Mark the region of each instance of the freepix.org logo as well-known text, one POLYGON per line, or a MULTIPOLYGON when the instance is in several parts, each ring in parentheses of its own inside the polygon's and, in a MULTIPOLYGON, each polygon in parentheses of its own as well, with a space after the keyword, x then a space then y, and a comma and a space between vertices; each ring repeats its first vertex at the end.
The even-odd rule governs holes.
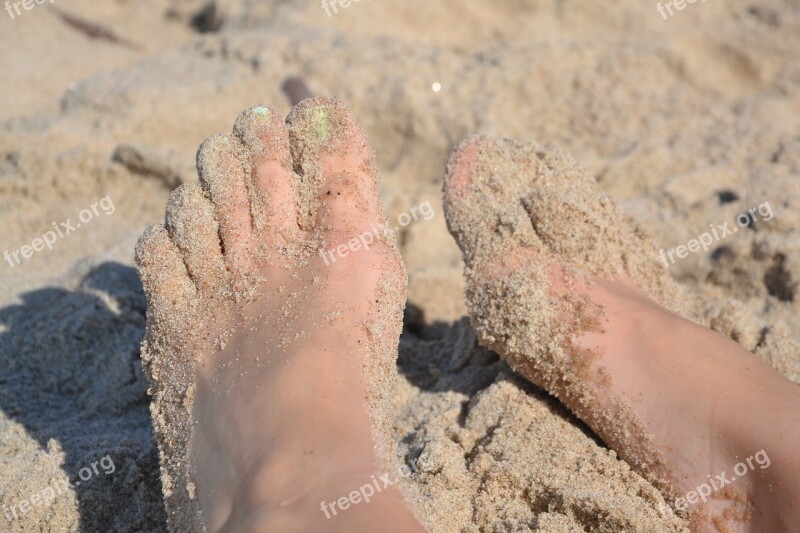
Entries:
POLYGON ((54 0, 23 0, 19 1, 6 1, 4 8, 12 20, 22 14, 22 10, 26 11, 30 11, 37 5, 43 4, 49 1, 49 3, 54 4, 54 0))

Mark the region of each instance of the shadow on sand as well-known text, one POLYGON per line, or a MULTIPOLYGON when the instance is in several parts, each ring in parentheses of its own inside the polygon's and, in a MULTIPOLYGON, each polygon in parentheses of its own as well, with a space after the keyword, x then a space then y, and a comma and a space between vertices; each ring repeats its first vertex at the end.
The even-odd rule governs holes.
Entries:
MULTIPOLYGON (((113 459, 113 473, 107 475, 103 469, 73 489, 77 495, 80 531, 164 531, 166 519, 162 503, 157 454, 154 445, 146 391, 147 381, 140 364, 139 347, 145 324, 145 297, 135 269, 117 263, 106 262, 92 269, 75 290, 44 288, 22 294, 22 303, 0 309, 0 408, 7 417, 16 421, 46 450, 51 439, 56 441, 65 455, 61 477, 68 475, 72 483, 79 480, 80 470, 108 455, 113 459)), ((25 515, 10 525, 26 531, 25 515)), ((0 515, 0 531, 9 525, 0 515)))

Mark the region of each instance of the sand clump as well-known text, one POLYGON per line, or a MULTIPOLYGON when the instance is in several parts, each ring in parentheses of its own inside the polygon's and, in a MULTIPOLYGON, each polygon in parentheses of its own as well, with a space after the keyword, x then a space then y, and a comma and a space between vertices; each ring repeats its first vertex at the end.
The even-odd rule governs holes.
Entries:
POLYGON ((432 531, 524 531, 529 529, 548 531, 584 530, 599 531, 684 531, 685 524, 669 510, 661 494, 638 474, 620 463, 615 453, 603 447, 561 404, 511 371, 507 364, 486 348, 478 346, 475 334, 466 318, 454 323, 443 336, 428 340, 406 333, 401 341, 399 367, 409 383, 398 393, 399 413, 396 433, 405 437, 400 447, 402 458, 418 470, 410 486, 432 531), (414 387, 427 391, 423 394, 413 394, 414 387))
POLYGON ((0 275, 0 377, 7 393, 0 393, 0 510, 41 489, 53 476, 74 475, 85 463, 114 451, 117 474, 96 479, 113 485, 83 485, 7 526, 13 531, 67 529, 164 531, 166 520, 138 345, 144 332, 144 294, 132 267, 134 243, 145 227, 161 219, 175 181, 195 181, 195 150, 203 139, 226 128, 242 108, 270 101, 284 117, 292 106, 280 89, 285 79, 302 74, 314 94, 335 94, 351 108, 376 151, 381 175, 380 191, 390 218, 427 199, 435 206, 435 218, 403 228, 396 236, 410 279, 392 421, 399 459, 410 464, 426 449, 436 461, 407 480, 434 531, 542 530, 673 531, 682 524, 678 517, 657 515, 652 484, 635 474, 575 418, 481 347, 461 316, 465 313, 460 252, 447 233, 439 198, 443 170, 452 149, 471 132, 558 145, 585 165, 587 173, 652 235, 659 248, 670 249, 764 201, 771 201, 775 217, 670 267, 670 274, 692 295, 703 295, 697 319, 734 338, 793 380, 800 382, 798 287, 800 276, 798 155, 795 118, 800 110, 800 17, 795 7, 778 0, 705 3, 664 22, 651 6, 630 0, 613 5, 535 1, 485 6, 446 1, 414 3, 364 2, 329 18, 318 5, 236 0, 216 3, 217 30, 198 34, 192 24, 205 2, 72 3, 67 7, 146 47, 141 51, 100 43, 72 31, 41 6, 19 20, 0 22, 10 53, 3 76, 0 136, 0 250, 14 249, 108 194, 118 210, 102 224, 88 225, 52 250, 0 275), (120 147, 136 147, 135 164, 113 158, 120 147), (477 406, 504 416, 469 416, 477 406))

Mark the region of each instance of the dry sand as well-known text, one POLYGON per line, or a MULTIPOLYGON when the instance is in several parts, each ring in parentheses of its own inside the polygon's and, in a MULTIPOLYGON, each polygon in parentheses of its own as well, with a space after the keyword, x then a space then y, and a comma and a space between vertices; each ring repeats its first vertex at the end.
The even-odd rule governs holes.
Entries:
POLYGON ((0 118, 0 252, 16 250, 107 196, 114 202, 114 214, 103 213, 18 266, 0 265, 0 529, 15 531, 163 531, 165 522, 144 377, 137 350, 144 330, 144 296, 132 266, 134 242, 145 226, 161 219, 168 194, 178 184, 194 180, 194 154, 201 140, 227 127, 243 108, 267 102, 286 115, 291 105, 280 88, 288 76, 303 75, 313 93, 337 95, 352 108, 377 152, 383 198, 391 219, 429 199, 437 216, 405 226, 397 239, 411 276, 394 403, 395 435, 401 459, 424 466, 408 483, 435 531, 677 531, 686 524, 657 512, 661 496, 563 408, 478 345, 466 320, 460 254, 446 230, 439 199, 442 175, 450 150, 473 132, 558 145, 573 155, 667 251, 767 201, 775 215, 714 244, 712 253, 695 253, 669 267, 675 279, 698 296, 700 318, 738 341, 792 379, 800 383, 800 129, 800 8, 795 2, 775 0, 694 3, 665 21, 652 3, 629 0, 613 3, 522 0, 504 3, 361 1, 328 18, 318 3, 234 0, 218 1, 212 11, 201 2, 55 0, 58 9, 105 26, 124 43, 88 37, 44 5, 13 19, 0 12, 0 42, 3 46, 0 118), (97 475, 9 523, 2 510, 43 491, 56 477, 78 479, 79 470, 106 455, 113 457, 115 473, 97 475))

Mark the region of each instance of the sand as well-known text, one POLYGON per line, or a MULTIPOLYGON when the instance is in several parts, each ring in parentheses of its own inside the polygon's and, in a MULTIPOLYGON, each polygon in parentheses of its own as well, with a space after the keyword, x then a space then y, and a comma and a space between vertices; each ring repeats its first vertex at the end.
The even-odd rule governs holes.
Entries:
POLYGON ((19 517, 0 530, 165 530, 159 473, 138 346, 144 332, 144 295, 132 265, 134 241, 146 226, 162 219, 167 196, 179 184, 195 180, 195 151, 203 139, 228 127, 242 109, 265 102, 285 116, 291 105, 281 86, 291 76, 302 75, 314 94, 335 94, 351 107, 377 153, 382 193, 390 220, 427 200, 437 215, 402 228, 397 238, 411 279, 394 399, 394 430, 400 458, 425 466, 407 482, 434 531, 676 531, 686 524, 657 512, 662 496, 563 408, 478 345, 465 319, 461 255, 446 229, 439 198, 445 164, 452 149, 471 132, 555 145, 565 150, 652 235, 658 247, 670 250, 766 201, 775 214, 669 266, 673 278, 692 294, 701 295, 699 318, 738 341, 793 380, 800 382, 798 283, 800 276, 800 146, 795 118, 800 110, 800 13, 793 4, 776 0, 696 3, 665 21, 651 4, 627 0, 610 7, 593 2, 525 1, 486 5, 457 2, 359 2, 328 17, 320 6, 236 0, 217 2, 213 13, 198 2, 94 3, 78 0, 58 4, 61 9, 102 25, 139 48, 87 37, 41 5, 13 20, 0 12, 3 75, 0 81, 0 252, 17 250, 108 195, 115 206, 16 267, 0 263, 0 514, 67 474, 75 482, 82 468, 110 454, 116 467, 113 475, 99 474, 19 517))

